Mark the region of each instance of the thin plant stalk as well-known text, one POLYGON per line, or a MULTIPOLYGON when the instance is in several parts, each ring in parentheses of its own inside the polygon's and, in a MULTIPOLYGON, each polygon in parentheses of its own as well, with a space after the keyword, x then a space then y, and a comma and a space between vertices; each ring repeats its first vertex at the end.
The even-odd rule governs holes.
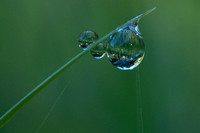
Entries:
POLYGON ((123 28, 129 25, 130 24, 137 22, 140 19, 150 13, 157 8, 155 7, 151 9, 142 14, 139 15, 132 19, 128 21, 122 25, 118 27, 114 30, 101 38, 90 45, 86 50, 81 52, 70 60, 65 64, 58 69, 43 81, 32 90, 19 101, 4 114, 0 117, 0 127, 1 127, 17 113, 21 108, 35 96, 46 86, 53 80, 63 72, 70 66, 75 62, 80 59, 80 58, 86 54, 94 47, 98 44, 106 39, 117 31, 118 29, 123 28))

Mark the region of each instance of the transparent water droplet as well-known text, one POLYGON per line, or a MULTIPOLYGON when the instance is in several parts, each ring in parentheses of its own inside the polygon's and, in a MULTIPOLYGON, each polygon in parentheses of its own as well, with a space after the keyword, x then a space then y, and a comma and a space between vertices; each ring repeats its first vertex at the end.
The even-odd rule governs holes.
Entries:
POLYGON ((88 30, 83 32, 82 32, 79 41, 78 39, 79 45, 79 47, 83 48, 83 50, 87 49, 88 46, 95 41, 98 40, 98 35, 93 31, 88 30))
POLYGON ((145 52, 145 47, 144 42, 138 28, 138 25, 129 25, 128 27, 119 29, 119 30, 108 39, 107 46, 107 56, 111 63, 119 69, 124 70, 131 70, 138 66, 141 62, 144 56, 145 52))
POLYGON ((99 43, 101 44, 96 44, 98 45, 93 48, 92 49, 90 52, 96 59, 101 59, 103 56, 104 58, 104 56, 106 52, 106 47, 102 44, 104 43, 99 43))
MULTIPOLYGON (((86 50, 89 45, 95 41, 98 40, 98 36, 97 33, 93 32, 95 31, 86 30, 88 31, 84 31, 81 35, 79 41, 79 47, 83 48, 83 50, 86 50)), ((104 43, 99 43, 101 44, 98 44, 93 48, 90 50, 90 52, 92 55, 93 56, 97 59, 100 59, 105 55, 106 51, 106 47, 102 44, 104 43)))

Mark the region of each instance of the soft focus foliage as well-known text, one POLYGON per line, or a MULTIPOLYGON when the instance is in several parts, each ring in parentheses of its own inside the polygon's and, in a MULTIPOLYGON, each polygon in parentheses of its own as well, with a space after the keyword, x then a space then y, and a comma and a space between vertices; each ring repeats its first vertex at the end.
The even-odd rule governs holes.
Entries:
MULTIPOLYGON (((157 10, 142 19, 139 26, 140 30, 143 35, 146 47, 146 51, 144 59, 140 66, 140 73, 143 105, 144 121, 144 131, 147 133, 200 133, 200 96, 200 63, 199 56, 200 42, 199 7, 200 1, 194 0, 186 0, 166 1, 152 0, 148 1, 144 0, 76 0, 0 0, 0 63, 0 115, 4 114, 7 110, 39 83, 63 64, 82 50, 78 46, 78 39, 81 32, 88 29, 96 31, 100 37, 104 35, 128 20, 157 5, 157 10)), ((124 133, 136 132, 136 94, 135 90, 136 82, 136 74, 135 70, 129 71, 121 71, 116 68, 108 61, 107 57, 100 60, 95 60, 89 53, 80 60, 74 64, 64 73, 55 80, 49 85, 37 96, 20 110, 0 131, 2 133, 35 133, 61 90, 71 81, 67 89, 44 125, 41 130, 41 133, 124 133)))

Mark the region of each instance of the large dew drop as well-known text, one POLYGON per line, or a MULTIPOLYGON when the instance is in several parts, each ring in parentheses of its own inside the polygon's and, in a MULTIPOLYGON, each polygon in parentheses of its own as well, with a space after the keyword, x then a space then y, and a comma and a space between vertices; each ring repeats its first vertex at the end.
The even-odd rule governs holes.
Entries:
MULTIPOLYGON (((95 31, 88 30, 86 31, 84 31, 81 35, 79 41, 79 47, 80 47, 84 50, 86 50, 88 46, 97 40, 98 40, 98 36, 97 33, 93 32, 95 31)), ((104 47, 103 43, 99 43, 101 44, 98 44, 93 48, 90 50, 90 52, 94 58, 95 57, 97 59, 98 59, 102 58, 105 54, 106 50, 105 45, 104 47)))
POLYGON ((119 30, 108 39, 107 46, 107 56, 111 63, 119 69, 124 70, 131 70, 138 66, 141 62, 144 56, 145 52, 145 46, 137 25, 129 25, 128 27, 119 29, 119 30))

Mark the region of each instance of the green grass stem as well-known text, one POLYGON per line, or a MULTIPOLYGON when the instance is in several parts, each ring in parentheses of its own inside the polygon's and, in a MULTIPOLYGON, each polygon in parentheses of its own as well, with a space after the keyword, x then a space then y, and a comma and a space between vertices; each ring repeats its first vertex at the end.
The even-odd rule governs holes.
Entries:
POLYGON ((132 19, 128 21, 122 25, 118 27, 114 30, 98 40, 90 45, 85 51, 83 51, 74 57, 65 64, 58 69, 43 81, 32 90, 19 101, 4 114, 0 117, 0 127, 1 127, 17 113, 21 108, 35 96, 46 86, 53 80, 58 76, 65 70, 75 62, 81 58, 83 56, 90 51, 90 49, 97 45, 98 44, 106 39, 117 31, 118 29, 123 28, 127 26, 132 23, 134 23, 151 12, 157 8, 155 7, 151 9, 144 13, 139 15, 132 19))

